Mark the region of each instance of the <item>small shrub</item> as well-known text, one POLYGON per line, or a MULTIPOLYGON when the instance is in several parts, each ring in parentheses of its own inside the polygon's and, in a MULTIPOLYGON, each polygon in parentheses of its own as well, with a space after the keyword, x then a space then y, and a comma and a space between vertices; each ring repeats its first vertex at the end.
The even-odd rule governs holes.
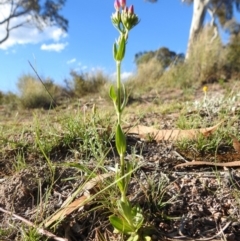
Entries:
POLYGON ((190 78, 194 83, 197 79, 202 84, 208 83, 217 82, 219 78, 224 78, 221 75, 221 70, 224 65, 225 59, 223 48, 221 40, 219 36, 213 39, 213 29, 207 25, 200 33, 197 38, 194 42, 191 49, 190 53, 189 58, 186 63, 188 66, 188 73, 190 78))
POLYGON ((0 91, 0 104, 3 104, 4 94, 4 93, 0 91))
POLYGON ((126 85, 129 90, 133 89, 136 90, 132 94, 140 94, 151 89, 164 73, 164 69, 157 59, 153 58, 154 59, 150 59, 147 63, 143 63, 138 65, 137 73, 133 76, 127 81, 126 85))
POLYGON ((8 107, 8 110, 12 110, 17 109, 18 103, 19 103, 19 99, 17 95, 11 92, 4 93, 0 91, 0 105, 3 105, 8 107))
POLYGON ((239 78, 240 64, 240 34, 237 34, 232 36, 230 42, 226 48, 227 55, 226 58, 227 65, 231 72, 231 73, 236 75, 237 74, 239 78))
POLYGON ((175 87, 184 88, 197 87, 200 85, 208 83, 217 82, 219 79, 226 80, 227 76, 224 71, 225 61, 226 55, 220 39, 219 37, 212 39, 213 35, 212 29, 206 26, 199 34, 193 45, 188 58, 185 62, 179 62, 178 64, 170 66, 170 68, 166 71, 164 73, 159 81, 164 87, 175 87))
POLYGON ((56 99, 59 94, 61 90, 61 88, 55 85, 52 80, 48 79, 44 81, 44 85, 37 79, 34 77, 30 75, 24 75, 19 78, 18 83, 18 88, 20 92, 20 99, 21 105, 25 108, 41 108, 48 109, 53 107, 56 103, 56 99))
POLYGON ((197 81, 193 81, 191 74, 190 72, 189 74, 189 65, 186 63, 180 63, 172 67, 164 73, 159 82, 161 82, 162 87, 164 88, 171 87, 186 88, 193 87, 193 86, 196 82, 197 81))
POLYGON ((75 71, 71 71, 70 75, 72 76, 73 94, 74 92, 75 96, 80 97, 84 96, 88 94, 97 93, 104 87, 107 82, 109 82, 109 78, 101 71, 98 71, 90 73, 80 73, 80 74, 75 71))

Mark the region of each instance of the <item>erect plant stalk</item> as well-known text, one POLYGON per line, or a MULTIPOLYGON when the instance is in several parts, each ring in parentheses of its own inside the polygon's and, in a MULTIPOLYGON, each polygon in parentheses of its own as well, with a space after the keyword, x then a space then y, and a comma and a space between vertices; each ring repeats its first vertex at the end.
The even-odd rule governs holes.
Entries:
POLYGON ((121 125, 121 111, 122 113, 121 106, 121 61, 116 61, 117 75, 117 106, 118 114, 117 112, 118 118, 118 124, 121 125))

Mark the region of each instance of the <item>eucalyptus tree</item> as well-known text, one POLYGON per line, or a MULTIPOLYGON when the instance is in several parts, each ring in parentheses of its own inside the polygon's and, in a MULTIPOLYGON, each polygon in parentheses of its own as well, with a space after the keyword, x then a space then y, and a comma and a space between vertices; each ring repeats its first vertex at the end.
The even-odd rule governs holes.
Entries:
MULTIPOLYGON (((194 46, 194 41, 201 30, 203 26, 205 18, 207 13, 210 14, 211 20, 209 24, 214 28, 214 35, 212 39, 212 40, 217 36, 218 32, 216 21, 216 17, 218 19, 221 26, 223 26, 229 21, 233 19, 234 15, 234 8, 235 6, 237 11, 240 11, 240 0, 182 0, 183 3, 190 4, 188 5, 193 4, 193 12, 192 19, 189 36, 187 52, 186 53, 186 58, 188 58, 190 50, 192 45, 194 46)), ((158 1, 156 0, 145 0, 153 3, 158 1)))
POLYGON ((0 24, 4 29, 4 34, 0 38, 0 44, 6 41, 9 37, 11 32, 15 29, 25 26, 37 27, 38 29, 42 29, 47 26, 57 26, 66 31, 68 27, 68 21, 59 13, 65 4, 66 0, 5 0, 0 0, 0 24))

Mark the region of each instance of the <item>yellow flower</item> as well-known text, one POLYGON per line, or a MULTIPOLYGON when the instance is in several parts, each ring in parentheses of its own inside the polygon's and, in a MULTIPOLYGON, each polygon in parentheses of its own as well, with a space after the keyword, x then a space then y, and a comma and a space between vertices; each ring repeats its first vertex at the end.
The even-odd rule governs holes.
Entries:
POLYGON ((204 86, 202 90, 203 90, 204 94, 205 93, 208 91, 208 87, 206 86, 204 86))

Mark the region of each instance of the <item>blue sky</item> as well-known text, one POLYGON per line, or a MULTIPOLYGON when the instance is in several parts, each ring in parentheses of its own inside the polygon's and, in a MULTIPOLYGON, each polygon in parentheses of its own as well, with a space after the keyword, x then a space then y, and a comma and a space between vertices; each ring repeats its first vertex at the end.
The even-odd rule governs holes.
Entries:
MULTIPOLYGON (((46 28, 44 32, 40 33, 35 29, 20 28, 15 30, 7 41, 0 46, 0 90, 5 92, 10 91, 16 92, 18 78, 24 74, 34 74, 28 63, 29 60, 43 78, 48 77, 52 78, 55 83, 64 85, 63 80, 69 77, 70 70, 83 71, 91 72, 101 68, 106 74, 112 75, 115 71, 115 63, 112 56, 112 46, 115 40, 118 36, 117 30, 111 24, 110 16, 114 11, 113 0, 89 0, 85 1, 81 0, 68 0, 62 12, 62 13, 69 21, 69 29, 67 33, 63 33, 59 28, 46 28)), ((137 52, 142 51, 155 50, 164 46, 178 53, 185 52, 190 28, 192 13, 192 6, 184 4, 179 0, 160 0, 154 4, 141 0, 127 0, 127 5, 134 4, 135 12, 142 21, 130 32, 126 55, 122 65, 122 71, 127 74, 135 71, 134 56, 137 52)), ((0 18, 4 14, 4 10, 0 10, 0 18)), ((3 28, 0 28, 0 34, 3 33, 3 28)))

